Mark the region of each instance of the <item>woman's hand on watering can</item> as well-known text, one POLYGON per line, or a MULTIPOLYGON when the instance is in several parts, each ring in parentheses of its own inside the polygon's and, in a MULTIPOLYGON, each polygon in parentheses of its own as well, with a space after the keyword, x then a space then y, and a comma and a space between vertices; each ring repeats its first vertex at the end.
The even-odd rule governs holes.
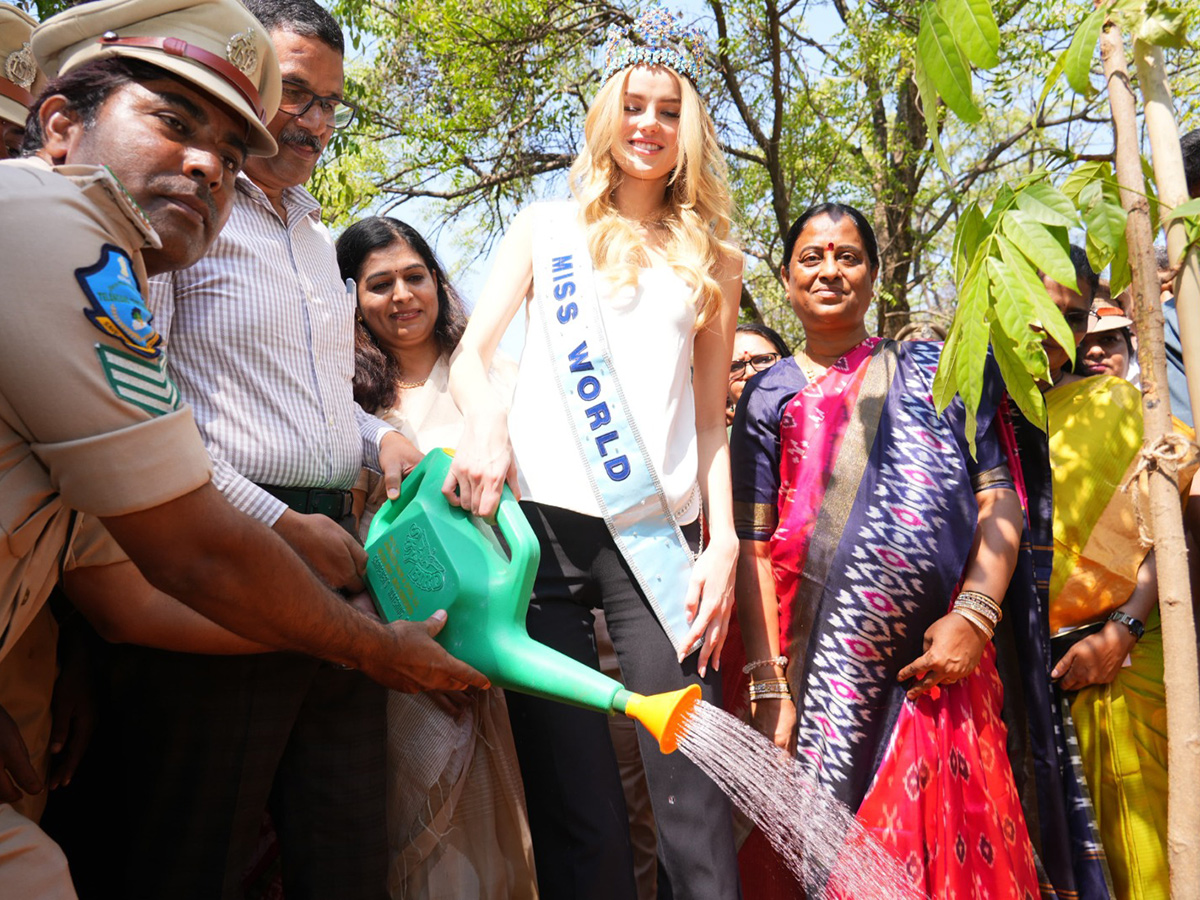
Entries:
POLYGON ((491 687, 486 676, 449 654, 434 638, 445 624, 447 615, 444 610, 439 610, 424 621, 397 620, 386 626, 394 636, 394 648, 375 671, 365 672, 373 679, 391 689, 406 693, 414 693, 431 690, 460 691, 473 687, 484 689, 491 687))
POLYGON ((379 464, 387 497, 394 500, 398 497, 402 478, 410 473, 421 460, 423 455, 415 445, 396 430, 384 434, 380 441, 379 454, 379 464))
POLYGON ((466 418, 464 430, 442 490, 450 503, 479 516, 488 517, 494 514, 500 502, 503 486, 507 482, 514 495, 519 498, 515 466, 507 425, 507 412, 502 408, 466 418))
MULTIPOLYGON (((685 603, 691 627, 683 645, 688 649, 702 638, 696 669, 701 676, 706 675, 707 665, 711 658, 715 669, 719 670, 720 657, 727 633, 728 622, 733 606, 733 588, 738 549, 738 541, 732 537, 728 540, 714 538, 699 556, 693 570, 685 603)), ((681 663, 687 651, 679 656, 681 663)))

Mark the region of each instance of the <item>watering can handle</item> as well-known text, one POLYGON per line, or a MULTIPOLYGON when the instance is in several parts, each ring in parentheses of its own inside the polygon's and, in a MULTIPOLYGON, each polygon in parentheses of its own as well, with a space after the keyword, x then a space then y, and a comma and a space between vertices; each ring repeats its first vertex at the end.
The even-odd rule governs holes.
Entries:
POLYGON ((517 501, 506 484, 496 514, 496 525, 508 544, 513 559, 532 559, 534 571, 540 556, 540 545, 517 501))
MULTIPOLYGON (((405 476, 401 483, 400 493, 397 499, 385 501, 375 515, 370 528, 367 543, 371 543, 377 535, 381 534, 388 528, 415 497, 422 483, 429 473, 431 465, 419 464, 411 473, 405 476)), ((444 450, 432 450, 427 457, 435 453, 444 453, 447 457, 451 455, 444 450)), ((448 470, 448 460, 443 467, 448 470)))

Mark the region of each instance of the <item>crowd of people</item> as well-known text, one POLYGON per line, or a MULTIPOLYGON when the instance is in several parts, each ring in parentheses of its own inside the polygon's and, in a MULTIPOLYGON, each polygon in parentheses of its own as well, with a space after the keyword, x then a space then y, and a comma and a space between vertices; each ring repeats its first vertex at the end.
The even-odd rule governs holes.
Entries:
MULTIPOLYGON (((803 885, 701 769, 639 728, 632 743, 596 712, 496 688, 434 640, 447 617, 381 623, 364 588, 366 529, 427 451, 454 446, 446 501, 487 519, 509 485, 542 546, 526 624, 532 637, 649 695, 692 686, 789 753, 889 851, 913 887, 931 897, 1166 898, 1167 766, 1162 642, 1154 552, 1139 541, 1142 422, 1132 318, 1074 246, 1075 283, 1042 279, 1077 347, 1045 339, 1047 432, 1021 418, 990 362, 975 423, 958 399, 939 415, 931 395, 941 348, 930 328, 894 341, 868 331, 881 252, 868 216, 839 201, 808 207, 786 233, 780 282, 805 338, 795 350, 766 324, 738 321, 743 269, 718 133, 697 89, 705 38, 657 6, 609 33, 567 200, 532 204, 514 217, 471 314, 420 229, 390 216, 361 219, 334 240, 305 186, 333 136, 358 114, 345 95, 343 30, 313 0, 93 0, 39 23, 0 3, 0 118, 10 159, 0 163, 0 253, 9 282, 0 364, 0 894, 24 898, 753 898, 820 896, 822 872, 803 885), (527 324, 519 362, 497 350, 518 312, 527 324)), ((1193 439, 1169 268, 1161 263, 1176 429, 1193 439)), ((1200 131, 1183 139, 1193 196, 1200 194, 1200 131)), ((1181 469, 1181 504, 1189 492, 1192 463, 1181 469)))

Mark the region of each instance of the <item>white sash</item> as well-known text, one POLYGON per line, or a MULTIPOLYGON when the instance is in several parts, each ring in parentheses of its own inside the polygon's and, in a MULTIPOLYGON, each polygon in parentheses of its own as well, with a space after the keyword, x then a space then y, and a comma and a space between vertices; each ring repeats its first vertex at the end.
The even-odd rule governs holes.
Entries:
POLYGON ((626 401, 609 352, 593 267, 574 202, 538 204, 533 237, 534 299, 530 316, 539 322, 546 341, 558 391, 598 506, 617 546, 673 645, 679 650, 689 630, 685 601, 695 558, 675 518, 626 401))

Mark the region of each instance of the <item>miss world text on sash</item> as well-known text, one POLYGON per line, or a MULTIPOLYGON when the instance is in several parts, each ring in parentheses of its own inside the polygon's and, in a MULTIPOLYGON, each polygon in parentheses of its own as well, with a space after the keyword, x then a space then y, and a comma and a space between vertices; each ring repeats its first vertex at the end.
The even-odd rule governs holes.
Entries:
POLYGON ((694 557, 679 528, 628 407, 608 350, 594 275, 573 204, 548 204, 557 215, 545 216, 535 246, 535 288, 541 301, 533 304, 548 344, 555 380, 596 500, 611 534, 672 644, 679 650, 689 627, 685 605, 694 557))

